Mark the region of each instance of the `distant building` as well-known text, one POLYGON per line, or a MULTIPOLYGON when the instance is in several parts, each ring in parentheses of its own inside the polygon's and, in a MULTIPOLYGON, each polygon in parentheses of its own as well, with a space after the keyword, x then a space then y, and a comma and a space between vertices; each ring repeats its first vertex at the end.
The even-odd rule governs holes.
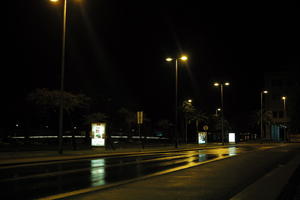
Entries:
POLYGON ((273 123, 269 125, 265 125, 265 138, 270 139, 277 141, 282 141, 287 139, 288 130, 287 127, 289 120, 289 108, 288 103, 290 95, 298 84, 296 79, 295 74, 288 72, 272 72, 270 73, 265 73, 264 79, 265 85, 265 89, 268 90, 268 94, 263 96, 265 100, 264 103, 264 107, 265 111, 269 111, 271 114, 271 120, 273 123))

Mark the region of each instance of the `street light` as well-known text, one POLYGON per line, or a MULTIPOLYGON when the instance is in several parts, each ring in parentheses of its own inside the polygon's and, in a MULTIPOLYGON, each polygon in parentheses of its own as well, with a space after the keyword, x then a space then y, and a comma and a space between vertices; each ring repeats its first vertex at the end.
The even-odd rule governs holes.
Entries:
MULTIPOLYGON (((188 125, 188 119, 187 112, 185 112, 185 117, 184 115, 185 121, 185 141, 187 145, 187 134, 188 130, 187 132, 188 127, 187 123, 188 125)), ((192 99, 189 99, 183 102, 183 106, 192 106, 192 99)))
POLYGON ((177 129, 178 119, 178 60, 185 61, 189 60, 188 59, 188 57, 184 55, 183 55, 179 58, 173 58, 169 57, 165 59, 168 63, 169 62, 175 61, 175 131, 175 148, 178 148, 178 133, 177 129))
POLYGON ((285 120, 286 118, 286 101, 287 97, 286 96, 282 96, 283 104, 284 118, 285 120))
POLYGON ((217 108, 216 110, 216 114, 215 114, 217 118, 218 114, 218 110, 220 113, 221 109, 222 108, 217 108))
MULTIPOLYGON (((63 152, 62 144, 63 126, 63 112, 64 106, 63 101, 64 83, 65 62, 65 56, 66 38, 66 28, 67 14, 67 10, 68 0, 63 0, 63 22, 62 39, 62 43, 61 62, 61 72, 60 91, 61 93, 60 97, 59 116, 59 132, 58 136, 59 144, 59 154, 62 154, 63 152)), ((49 0, 54 3, 55 3, 59 1, 60 0, 49 0)))
POLYGON ((216 82, 215 81, 214 86, 219 87, 220 85, 221 99, 221 118, 222 134, 222 142, 223 146, 225 144, 224 139, 224 112, 223 97, 223 89, 224 85, 227 86, 231 85, 230 84, 229 82, 219 83, 220 82, 216 82))
POLYGON ((283 101, 283 114, 284 118, 283 116, 284 120, 283 119, 284 123, 285 126, 284 129, 284 135, 286 138, 287 140, 288 138, 286 128, 287 122, 286 124, 287 120, 286 107, 286 103, 287 97, 286 96, 282 96, 282 98, 281 98, 283 101))
POLYGON ((263 91, 262 90, 260 94, 261 98, 261 108, 260 113, 261 111, 260 116, 261 120, 260 118, 261 121, 260 126, 261 131, 260 129, 261 135, 262 138, 263 136, 263 94, 267 94, 269 92, 266 90, 263 91))

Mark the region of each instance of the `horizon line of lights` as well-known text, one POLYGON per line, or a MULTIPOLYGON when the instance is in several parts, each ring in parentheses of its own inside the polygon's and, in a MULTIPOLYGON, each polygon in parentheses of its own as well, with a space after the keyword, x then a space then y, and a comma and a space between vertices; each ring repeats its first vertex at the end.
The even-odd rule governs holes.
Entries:
MULTIPOLYGON (((34 139, 39 138, 37 139, 44 138, 56 138, 59 136, 30 136, 28 137, 34 139)), ((144 137, 147 139, 169 139, 165 137, 150 136, 146 136, 148 137, 144 137)), ((9 138, 18 139, 25 139, 25 136, 14 136, 12 137, 9 138)), ((111 136, 111 138, 128 138, 128 136, 111 136)), ((138 136, 132 136, 131 138, 137 139, 141 138, 138 136)), ((85 138, 85 136, 75 136, 75 138, 85 138)), ((63 138, 71 138, 74 136, 63 136, 63 138)), ((142 138, 145 138, 143 137, 142 135, 142 138)))

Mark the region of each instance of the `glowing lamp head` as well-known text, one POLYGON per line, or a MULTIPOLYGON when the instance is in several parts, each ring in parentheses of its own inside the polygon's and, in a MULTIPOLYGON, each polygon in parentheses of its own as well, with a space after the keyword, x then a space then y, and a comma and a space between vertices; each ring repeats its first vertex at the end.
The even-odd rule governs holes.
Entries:
POLYGON ((216 82, 215 84, 214 82, 214 86, 216 86, 216 87, 220 85, 220 84, 216 82))
POLYGON ((286 100, 286 96, 282 96, 282 100, 286 100))
POLYGON ((58 2, 60 0, 50 0, 50 2, 58 2))
POLYGON ((187 61, 188 59, 188 57, 184 55, 179 58, 183 61, 187 61))
POLYGON ((229 82, 225 82, 224 84, 225 86, 229 86, 231 84, 229 82))
POLYGON ((221 108, 218 108, 217 111, 221 111, 221 108))
POLYGON ((174 59, 169 57, 165 59, 167 62, 170 62, 174 59))
POLYGON ((188 99, 188 103, 192 103, 192 99, 188 99))
POLYGON ((266 90, 264 90, 263 93, 266 94, 269 92, 266 90))

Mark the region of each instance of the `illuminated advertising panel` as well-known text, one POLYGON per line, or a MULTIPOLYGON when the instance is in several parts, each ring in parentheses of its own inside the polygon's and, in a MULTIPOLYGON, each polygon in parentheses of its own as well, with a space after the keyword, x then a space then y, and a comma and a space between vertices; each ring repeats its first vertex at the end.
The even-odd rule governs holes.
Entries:
POLYGON ((104 123, 92 123, 91 125, 92 131, 91 140, 92 138, 91 145, 94 146, 105 146, 105 130, 106 124, 104 123))
POLYGON ((198 144, 205 144, 207 141, 207 132, 198 132, 198 144))
POLYGON ((235 133, 229 133, 229 142, 231 143, 235 143, 235 133))

